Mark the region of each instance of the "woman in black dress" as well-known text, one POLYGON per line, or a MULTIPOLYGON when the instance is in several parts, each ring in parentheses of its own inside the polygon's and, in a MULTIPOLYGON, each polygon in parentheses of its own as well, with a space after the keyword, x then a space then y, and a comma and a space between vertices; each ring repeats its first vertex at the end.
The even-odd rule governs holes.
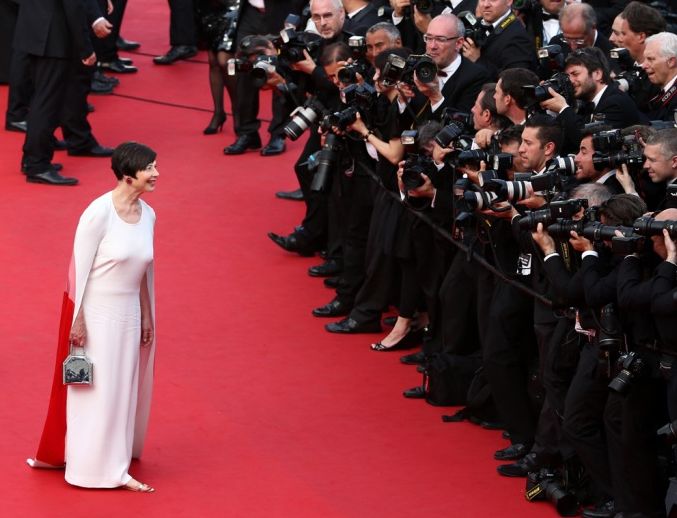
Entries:
POLYGON ((198 39, 200 47, 207 50, 209 66, 209 80, 214 109, 212 118, 209 124, 203 131, 204 135, 214 134, 221 130, 226 120, 226 113, 224 107, 224 85, 227 89, 231 100, 231 105, 235 103, 236 83, 235 77, 226 75, 226 67, 228 60, 233 57, 235 49, 235 33, 241 0, 196 0, 196 17, 198 28, 198 39))

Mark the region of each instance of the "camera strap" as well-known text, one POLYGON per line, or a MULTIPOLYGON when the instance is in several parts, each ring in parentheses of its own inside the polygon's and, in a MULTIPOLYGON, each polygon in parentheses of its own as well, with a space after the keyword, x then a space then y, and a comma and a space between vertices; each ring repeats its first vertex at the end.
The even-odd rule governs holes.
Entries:
POLYGON ((651 107, 655 109, 667 106, 677 92, 677 81, 665 92, 661 91, 659 94, 649 101, 651 107))
POLYGON ((497 36, 501 34, 505 29, 517 20, 516 15, 512 13, 492 31, 489 33, 497 36))

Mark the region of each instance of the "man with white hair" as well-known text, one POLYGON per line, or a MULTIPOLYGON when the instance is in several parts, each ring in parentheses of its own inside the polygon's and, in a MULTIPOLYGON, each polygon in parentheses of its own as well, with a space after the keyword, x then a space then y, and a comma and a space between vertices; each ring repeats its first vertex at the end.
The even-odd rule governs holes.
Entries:
POLYGON ((661 32, 647 38, 644 53, 644 60, 641 65, 647 74, 650 82, 662 88, 660 93, 651 100, 649 116, 653 120, 659 120, 674 121, 677 108, 677 35, 669 32, 661 32))

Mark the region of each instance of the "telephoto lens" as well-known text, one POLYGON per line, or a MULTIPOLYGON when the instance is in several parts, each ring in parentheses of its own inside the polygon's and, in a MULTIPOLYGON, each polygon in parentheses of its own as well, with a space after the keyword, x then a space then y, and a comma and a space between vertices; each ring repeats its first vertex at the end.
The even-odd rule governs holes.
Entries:
POLYGON ((667 230, 671 239, 677 239, 677 221, 671 220, 667 220, 659 221, 649 216, 643 216, 637 219, 636 219, 633 225, 635 232, 643 236, 657 236, 662 235, 663 229, 667 230))
POLYGON ((325 143, 323 147, 317 156, 317 169, 311 185, 311 190, 316 191, 325 191, 328 189, 332 171, 335 166, 336 166, 340 150, 342 149, 342 145, 340 137, 331 133, 327 133, 325 143))
POLYGON ((460 124, 455 123, 451 123, 443 128, 435 137, 435 142, 443 148, 447 148, 452 147, 454 141, 460 137, 463 133, 463 129, 460 124))
POLYGON ((302 106, 296 108, 291 114, 291 119, 283 129, 285 135, 293 141, 297 140, 303 133, 307 129, 318 119, 325 109, 320 102, 315 98, 311 98, 302 106))

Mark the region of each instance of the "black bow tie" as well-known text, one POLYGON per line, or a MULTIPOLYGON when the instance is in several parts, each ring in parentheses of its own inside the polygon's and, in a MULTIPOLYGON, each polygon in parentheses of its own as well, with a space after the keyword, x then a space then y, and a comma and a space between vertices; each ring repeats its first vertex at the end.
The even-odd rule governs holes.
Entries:
POLYGON ((541 12, 542 21, 554 20, 558 20, 559 22, 559 15, 557 14, 552 14, 545 11, 541 12))
POLYGON ((445 71, 441 69, 439 69, 437 73, 437 76, 440 77, 447 77, 449 74, 445 71))
POLYGON ((493 33, 494 29, 494 26, 490 24, 488 25, 486 25, 483 21, 480 25, 481 28, 486 31, 487 34, 489 34, 493 33))

